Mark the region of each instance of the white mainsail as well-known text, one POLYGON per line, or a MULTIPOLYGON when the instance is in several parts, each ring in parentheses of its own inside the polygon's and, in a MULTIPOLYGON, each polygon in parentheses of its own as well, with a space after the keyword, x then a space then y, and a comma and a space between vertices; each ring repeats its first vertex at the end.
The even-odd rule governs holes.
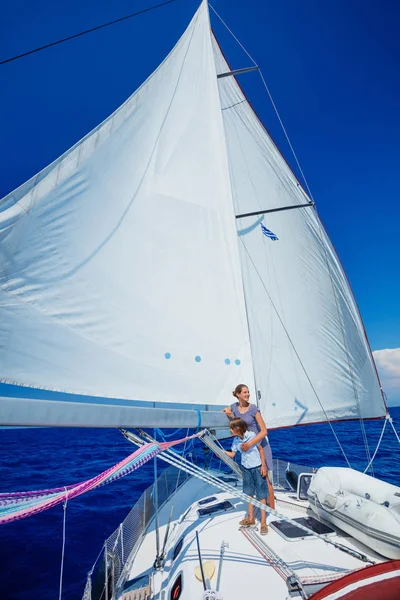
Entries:
POLYGON ((0 381, 72 393, 146 401, 225 406, 237 382, 252 380, 252 367, 231 191, 207 4, 203 3, 173 51, 137 92, 106 121, 48 168, 2 201, 0 218, 1 254, 0 381))
MULTIPOLYGON (((307 208, 269 215, 262 220, 280 239, 274 243, 263 236, 257 218, 235 220, 235 214, 307 202, 307 198, 247 102, 233 77, 217 80, 217 74, 230 70, 211 34, 207 4, 203 2, 178 44, 151 77, 113 115, 48 168, 7 197, 0 204, 0 247, 2 266, 0 278, 0 382, 92 396, 86 409, 89 425, 127 425, 128 406, 118 413, 94 399, 104 396, 148 403, 170 403, 181 407, 209 405, 215 410, 230 403, 232 389, 240 381, 261 392, 260 407, 269 426, 276 427, 332 419, 381 416, 385 409, 361 321, 341 267, 313 209, 307 208)), ((55 424, 54 412, 45 410, 51 402, 30 400, 33 410, 26 412, 27 402, 0 399, 2 424, 55 424)), ((61 401, 56 423, 81 424, 86 414, 61 401)))
MULTIPOLYGON (((356 304, 337 256, 311 204, 307 207, 238 219, 238 231, 257 388, 260 392, 260 407, 270 427, 339 419, 381 417, 386 411, 371 354, 356 304), (262 234, 261 223, 279 238, 275 242, 262 234)), ((236 214, 240 214, 303 204, 310 201, 256 115, 233 76, 219 79, 219 84, 236 214)), ((214 38, 214 50, 218 73, 226 73, 229 68, 214 38)))

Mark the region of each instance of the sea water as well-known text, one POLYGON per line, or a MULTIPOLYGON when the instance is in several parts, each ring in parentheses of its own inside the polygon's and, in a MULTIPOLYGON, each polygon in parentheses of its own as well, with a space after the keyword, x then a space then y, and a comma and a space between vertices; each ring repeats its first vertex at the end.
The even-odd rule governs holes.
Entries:
MULTIPOLYGON (((135 450, 132 445, 116 430, 95 429, 6 429, 0 430, 1 448, 1 468, 0 491, 17 491, 58 487, 75 483, 91 478, 113 465, 135 450)), ((81 600, 87 574, 102 548, 103 542, 119 525, 143 491, 153 481, 153 464, 149 463, 125 478, 71 500, 66 506, 66 537, 63 576, 63 600, 81 600)), ((59 505, 47 511, 0 527, 0 600, 55 600, 59 597, 60 571, 62 548, 63 506, 59 505)), ((346 462, 328 423, 270 431, 269 438, 275 456, 295 463, 313 466, 333 465, 346 466, 346 462)), ((389 423, 374 463, 375 476, 400 486, 399 468, 400 447, 389 423)), ((363 470, 368 464, 360 422, 332 423, 350 463, 355 468, 363 470)), ((384 421, 364 422, 371 453, 376 449, 384 421)), ((400 408, 390 408, 396 429, 400 432, 400 408)), ((203 451, 201 442, 197 442, 194 449, 198 461, 202 461, 203 451)), ((159 472, 165 464, 159 460, 159 472)))

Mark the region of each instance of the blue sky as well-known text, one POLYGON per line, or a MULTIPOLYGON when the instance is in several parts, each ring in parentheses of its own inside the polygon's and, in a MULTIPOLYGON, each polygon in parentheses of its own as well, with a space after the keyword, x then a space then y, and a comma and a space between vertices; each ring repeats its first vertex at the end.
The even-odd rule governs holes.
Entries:
MULTIPOLYGON (((261 2, 256 0, 214 0, 212 4, 261 67, 311 187, 321 217, 338 252, 354 290, 390 401, 400 403, 400 239, 398 228, 400 213, 397 177, 399 158, 400 119, 398 109, 400 93, 400 46, 398 32, 400 24, 400 4, 394 0, 376 1, 362 0, 294 0, 261 2)), ((100 122, 124 101, 160 62, 181 34, 198 4, 191 0, 178 0, 168 6, 0 67, 0 155, 2 170, 0 197, 12 190, 53 160, 100 122)), ((103 0, 71 0, 67 3, 55 3, 48 0, 3 0, 0 10, 0 59, 8 57, 149 6, 149 0, 107 2, 103 0)), ((249 99, 289 161, 293 164, 285 139, 257 74, 247 74, 240 80, 249 99)), ((249 60, 218 21, 213 19, 214 28, 232 68, 248 67, 249 60)))

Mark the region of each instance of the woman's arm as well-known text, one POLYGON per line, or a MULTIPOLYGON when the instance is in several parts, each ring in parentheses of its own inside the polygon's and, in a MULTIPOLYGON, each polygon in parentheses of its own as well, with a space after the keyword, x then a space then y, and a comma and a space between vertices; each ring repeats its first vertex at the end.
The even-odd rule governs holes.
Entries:
POLYGON ((262 477, 266 477, 267 475, 267 470, 266 466, 265 457, 263 449, 261 446, 257 446, 259 451, 262 464, 260 472, 261 472, 262 477))
POLYGON ((227 417, 231 419, 233 418, 233 414, 231 408, 232 407, 228 407, 226 408, 225 408, 221 411, 224 412, 227 416, 227 417))
POLYGON ((246 442, 242 445, 242 450, 245 452, 249 450, 253 446, 262 441, 267 435, 267 429, 264 421, 261 415, 260 411, 258 411, 255 416, 255 420, 260 428, 260 432, 250 441, 246 442))

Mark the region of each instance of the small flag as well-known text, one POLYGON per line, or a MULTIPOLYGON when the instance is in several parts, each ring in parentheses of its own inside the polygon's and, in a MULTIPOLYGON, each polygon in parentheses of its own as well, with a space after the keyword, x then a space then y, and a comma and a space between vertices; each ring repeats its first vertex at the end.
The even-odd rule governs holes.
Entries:
POLYGON ((273 232, 268 229, 261 223, 261 225, 260 223, 261 229, 264 235, 273 241, 277 241, 279 238, 273 232))

